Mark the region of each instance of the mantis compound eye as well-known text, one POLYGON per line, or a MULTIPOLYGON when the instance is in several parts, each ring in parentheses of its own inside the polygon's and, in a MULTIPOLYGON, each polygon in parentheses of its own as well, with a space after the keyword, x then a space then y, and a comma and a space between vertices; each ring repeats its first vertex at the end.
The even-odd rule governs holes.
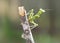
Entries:
POLYGON ((18 7, 19 11, 19 15, 21 16, 25 16, 25 10, 23 5, 22 7, 18 7))

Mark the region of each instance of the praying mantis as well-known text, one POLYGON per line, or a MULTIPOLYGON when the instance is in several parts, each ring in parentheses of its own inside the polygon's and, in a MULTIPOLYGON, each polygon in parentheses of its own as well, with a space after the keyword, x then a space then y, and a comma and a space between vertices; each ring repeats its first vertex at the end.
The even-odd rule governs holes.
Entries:
POLYGON ((29 16, 28 17, 29 22, 34 25, 34 27, 38 26, 37 22, 36 24, 35 21, 38 17, 39 19, 41 15, 42 14, 46 11, 45 10, 44 11, 41 7, 38 12, 35 14, 34 13, 34 9, 31 9, 28 13, 29 16))

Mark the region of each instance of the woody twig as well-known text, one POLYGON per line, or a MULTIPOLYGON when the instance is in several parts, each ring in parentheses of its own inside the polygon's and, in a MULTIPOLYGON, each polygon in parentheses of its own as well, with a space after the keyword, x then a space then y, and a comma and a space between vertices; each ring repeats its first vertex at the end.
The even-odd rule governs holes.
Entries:
POLYGON ((21 24, 23 28, 23 32, 24 31, 22 35, 22 39, 23 37, 26 41, 26 43, 34 43, 34 41, 31 30, 29 24, 26 11, 24 8, 24 6, 20 6, 22 7, 18 7, 20 18, 21 24))

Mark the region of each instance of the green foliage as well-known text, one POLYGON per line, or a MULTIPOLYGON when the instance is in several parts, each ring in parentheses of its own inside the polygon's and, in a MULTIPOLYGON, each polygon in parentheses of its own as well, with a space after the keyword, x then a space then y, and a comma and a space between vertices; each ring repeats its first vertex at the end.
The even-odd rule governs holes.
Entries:
POLYGON ((35 14, 34 13, 34 9, 31 9, 28 13, 29 16, 28 17, 29 22, 34 25, 37 26, 39 25, 36 23, 35 24, 35 20, 41 16, 41 14, 45 12, 46 11, 42 9, 38 9, 40 10, 35 14))

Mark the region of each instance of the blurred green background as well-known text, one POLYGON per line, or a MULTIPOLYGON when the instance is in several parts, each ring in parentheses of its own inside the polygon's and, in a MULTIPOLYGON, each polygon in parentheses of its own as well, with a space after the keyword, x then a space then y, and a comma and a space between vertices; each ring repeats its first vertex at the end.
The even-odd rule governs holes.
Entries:
POLYGON ((18 13, 18 7, 20 6, 24 6, 27 11, 27 12, 31 9, 33 8, 35 11, 34 10, 35 14, 39 9, 40 8, 42 8, 46 10, 46 12, 45 13, 41 15, 41 17, 37 20, 35 21, 40 25, 32 30, 32 31, 35 42, 36 43, 60 43, 60 18, 59 20, 60 16, 60 7, 59 3, 60 5, 60 0, 0 0, 0 43, 25 43, 25 40, 21 38, 21 35, 23 32, 22 26, 20 24, 20 17, 18 13))

